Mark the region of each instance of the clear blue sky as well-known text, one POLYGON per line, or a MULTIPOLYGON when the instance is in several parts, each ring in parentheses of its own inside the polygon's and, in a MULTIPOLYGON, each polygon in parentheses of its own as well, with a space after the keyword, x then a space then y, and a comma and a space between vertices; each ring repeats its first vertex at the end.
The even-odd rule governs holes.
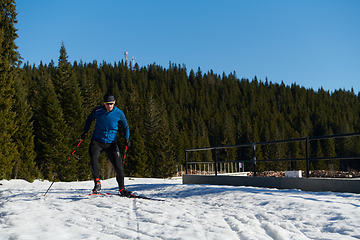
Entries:
POLYGON ((196 72, 199 66, 204 74, 211 70, 220 75, 235 72, 238 78, 253 79, 255 75, 264 82, 267 76, 268 81, 279 84, 283 81, 286 85, 296 84, 316 91, 321 87, 330 92, 340 89, 351 90, 352 87, 357 95, 360 90, 360 0, 261 0, 208 0, 204 1, 188 0, 179 1, 169 0, 108 0, 104 1, 94 0, 63 0, 59 1, 39 0, 35 1, 17 0, 18 38, 16 42, 19 47, 19 51, 25 62, 38 66, 42 60, 44 64, 53 60, 57 65, 61 44, 63 40, 71 63, 82 60, 85 64, 97 60, 99 64, 105 61, 112 64, 125 58, 124 51, 129 52, 128 59, 134 56, 140 67, 155 63, 167 69, 170 62, 186 66, 188 70, 192 69, 196 72))

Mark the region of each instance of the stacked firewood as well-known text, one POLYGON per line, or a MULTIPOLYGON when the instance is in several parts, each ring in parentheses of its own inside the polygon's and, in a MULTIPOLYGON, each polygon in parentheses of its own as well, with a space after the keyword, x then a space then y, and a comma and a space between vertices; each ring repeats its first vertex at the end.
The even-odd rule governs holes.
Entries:
MULTIPOLYGON (((334 171, 317 170, 313 171, 309 171, 309 177, 320 178, 358 178, 360 177, 360 173, 358 172, 352 172, 334 171)), ((257 171, 256 176, 269 177, 285 177, 285 171, 265 171, 263 172, 258 172, 257 171)), ((302 176, 306 178, 306 172, 302 170, 302 176)), ((246 175, 250 176, 254 176, 254 172, 250 172, 246 175)))

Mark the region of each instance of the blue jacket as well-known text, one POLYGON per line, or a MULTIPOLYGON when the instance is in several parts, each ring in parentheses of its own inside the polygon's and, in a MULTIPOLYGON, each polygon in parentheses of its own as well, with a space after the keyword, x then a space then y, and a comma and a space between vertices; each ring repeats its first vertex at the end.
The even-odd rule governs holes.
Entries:
POLYGON ((92 122, 96 119, 96 123, 94 133, 93 131, 92 139, 96 140, 100 142, 109 143, 116 142, 116 137, 118 129, 118 125, 120 124, 123 130, 123 136, 125 139, 129 139, 129 129, 128 125, 127 120, 124 113, 120 109, 115 106, 112 111, 108 113, 105 108, 105 106, 97 106, 91 113, 86 120, 84 130, 84 132, 88 132, 91 126, 92 122))

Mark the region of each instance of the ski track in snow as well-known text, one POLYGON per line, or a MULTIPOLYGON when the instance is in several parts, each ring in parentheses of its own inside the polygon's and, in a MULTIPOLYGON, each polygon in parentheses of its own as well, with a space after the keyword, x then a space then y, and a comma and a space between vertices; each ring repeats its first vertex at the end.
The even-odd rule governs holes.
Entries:
MULTIPOLYGON (((165 202, 123 198, 116 196, 85 196, 92 188, 93 182, 56 182, 46 196, 41 196, 51 184, 47 181, 37 181, 30 183, 22 180, 0 181, 0 239, 101 239, 207 239, 324 239, 360 239, 360 194, 326 192, 318 193, 295 190, 282 190, 262 188, 206 185, 183 185, 180 180, 126 178, 126 187, 138 194, 155 198, 165 199, 165 202)), ((114 178, 102 181, 103 192, 115 192, 117 183, 114 178)))

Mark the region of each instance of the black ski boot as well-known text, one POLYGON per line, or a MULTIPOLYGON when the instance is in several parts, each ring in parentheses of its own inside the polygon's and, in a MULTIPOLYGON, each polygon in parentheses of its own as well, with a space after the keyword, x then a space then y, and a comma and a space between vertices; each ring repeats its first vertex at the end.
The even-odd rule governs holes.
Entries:
POLYGON ((124 197, 133 197, 136 195, 132 194, 132 192, 127 190, 124 188, 123 188, 119 190, 120 195, 124 197))
POLYGON ((100 178, 98 178, 94 180, 95 185, 93 191, 92 189, 93 193, 96 193, 100 191, 101 189, 101 183, 99 179, 100 178))

